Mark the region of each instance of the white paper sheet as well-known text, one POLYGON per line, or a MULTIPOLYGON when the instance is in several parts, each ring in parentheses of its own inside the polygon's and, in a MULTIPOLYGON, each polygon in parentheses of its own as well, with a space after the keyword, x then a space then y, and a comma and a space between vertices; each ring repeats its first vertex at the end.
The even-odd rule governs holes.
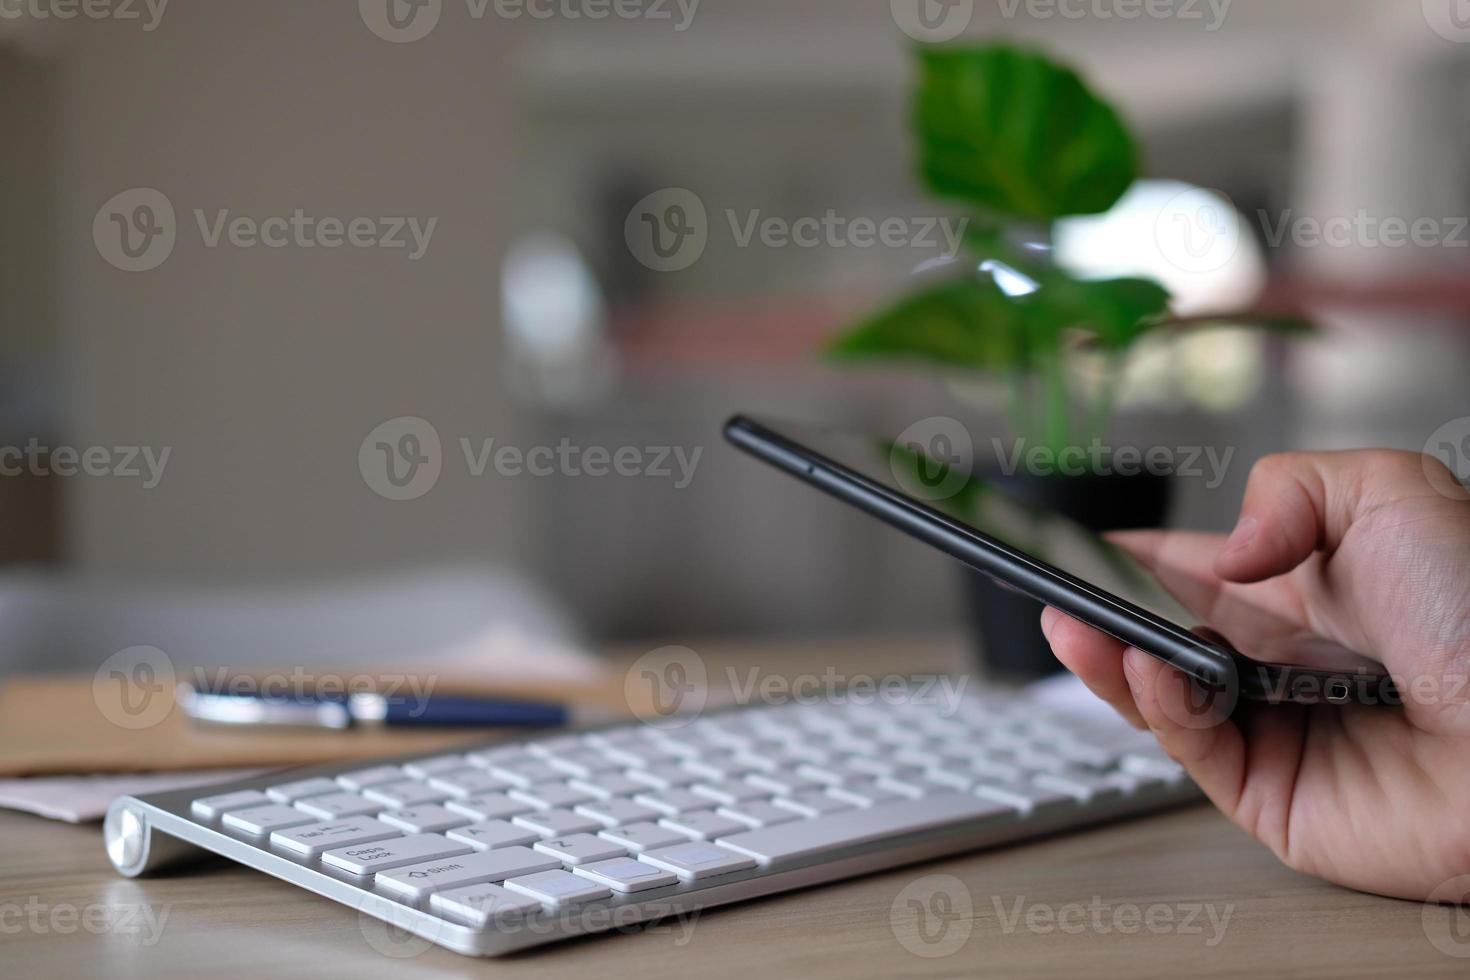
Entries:
POLYGON ((261 769, 219 769, 215 770, 156 773, 110 774, 71 776, 45 776, 0 780, 0 808, 14 809, 51 819, 79 823, 101 820, 113 800, 121 796, 221 783, 249 777, 269 770, 261 769))

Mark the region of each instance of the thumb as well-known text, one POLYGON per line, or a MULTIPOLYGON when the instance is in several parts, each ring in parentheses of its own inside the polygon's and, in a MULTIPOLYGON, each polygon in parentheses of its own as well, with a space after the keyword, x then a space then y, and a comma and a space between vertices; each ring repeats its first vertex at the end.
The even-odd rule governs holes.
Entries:
POLYGON ((1316 551, 1334 551, 1365 506, 1365 485, 1370 474, 1377 486, 1401 488, 1399 481, 1409 479, 1410 464, 1419 482, 1424 480, 1418 456, 1408 453, 1371 451, 1334 453, 1288 453, 1265 457, 1255 464, 1249 478, 1238 523, 1215 562, 1215 572, 1227 581, 1254 582, 1290 572, 1316 551))

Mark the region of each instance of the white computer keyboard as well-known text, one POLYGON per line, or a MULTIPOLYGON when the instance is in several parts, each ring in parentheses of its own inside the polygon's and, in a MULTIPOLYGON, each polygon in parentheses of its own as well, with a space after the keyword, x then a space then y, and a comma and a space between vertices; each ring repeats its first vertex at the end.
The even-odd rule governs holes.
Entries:
POLYGON ((210 850, 296 884, 464 954, 490 955, 1061 830, 1167 806, 1198 794, 1179 767, 1161 754, 1148 736, 1111 719, 1071 714, 992 689, 949 708, 893 703, 764 706, 712 714, 675 726, 633 724, 582 733, 556 733, 448 754, 306 769, 197 790, 124 797, 113 804, 105 829, 109 854, 120 872, 134 876, 210 850))

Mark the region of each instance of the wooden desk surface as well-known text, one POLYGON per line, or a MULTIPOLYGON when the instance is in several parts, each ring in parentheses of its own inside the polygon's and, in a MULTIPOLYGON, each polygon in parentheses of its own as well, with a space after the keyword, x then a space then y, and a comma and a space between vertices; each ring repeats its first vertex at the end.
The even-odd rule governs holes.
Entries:
MULTIPOLYGON (((353 910, 222 860, 159 878, 128 880, 115 876, 102 850, 98 827, 66 825, 0 811, 0 974, 18 978, 371 977, 390 974, 402 980, 456 977, 701 978, 1031 977, 1330 976, 1467 976, 1470 959, 1448 955, 1430 941, 1450 942, 1449 910, 1353 893, 1294 873, 1207 807, 1199 806, 1041 841, 955 858, 711 911, 690 924, 584 939, 498 960, 469 960, 359 917, 353 910)), ((1470 958, 1470 936, 1460 936, 1458 952, 1470 958)))

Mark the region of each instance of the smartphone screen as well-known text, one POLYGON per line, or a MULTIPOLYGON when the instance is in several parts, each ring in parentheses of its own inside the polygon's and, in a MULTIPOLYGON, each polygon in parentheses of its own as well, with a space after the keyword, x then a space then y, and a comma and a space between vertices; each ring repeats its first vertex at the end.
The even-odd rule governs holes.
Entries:
POLYGON ((1279 608, 1273 609, 1269 585, 1224 586, 1211 575, 1168 564, 1168 546, 1147 567, 1128 550, 1129 536, 1103 537, 1058 514, 1020 500, 986 477, 974 460, 957 454, 953 445, 937 446, 852 435, 762 419, 758 424, 819 457, 1003 545, 1163 620, 1255 662, 1346 673, 1383 673, 1375 660, 1314 632, 1279 608))

